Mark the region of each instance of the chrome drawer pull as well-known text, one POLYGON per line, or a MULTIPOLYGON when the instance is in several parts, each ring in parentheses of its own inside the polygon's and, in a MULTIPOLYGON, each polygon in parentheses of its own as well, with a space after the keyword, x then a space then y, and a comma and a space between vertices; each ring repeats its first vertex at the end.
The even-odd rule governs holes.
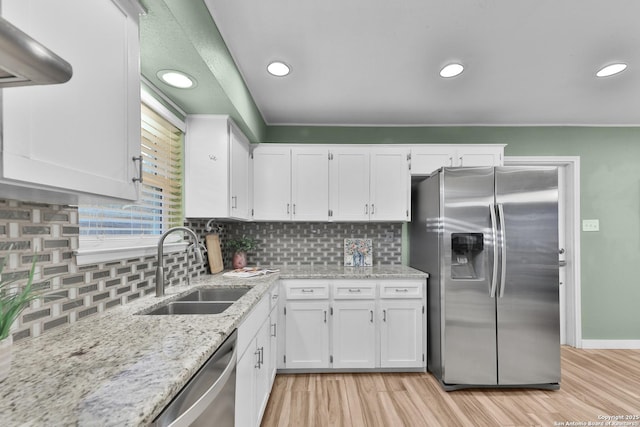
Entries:
POLYGON ((355 289, 348 289, 348 292, 353 293, 360 293, 361 291, 361 289, 357 289, 353 288, 355 289))
POLYGON ((399 289, 398 288, 394 290, 396 291, 394 292, 400 292, 404 293, 408 292, 408 289, 407 288, 399 289))

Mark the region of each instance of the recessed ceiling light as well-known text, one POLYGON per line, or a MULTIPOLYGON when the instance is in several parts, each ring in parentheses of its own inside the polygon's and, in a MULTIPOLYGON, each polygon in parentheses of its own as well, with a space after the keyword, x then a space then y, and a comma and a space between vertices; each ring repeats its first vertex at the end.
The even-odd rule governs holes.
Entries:
POLYGON ((462 65, 458 63, 451 63, 442 68, 440 72, 440 76, 444 78, 447 78, 454 77, 462 73, 464 69, 463 65, 462 65))
POLYGON ((270 63, 267 67, 268 72, 273 75, 279 77, 285 76, 289 74, 290 72, 290 67, 286 64, 283 62, 279 61, 275 61, 270 63))
POLYGON ((608 65, 600 69, 596 74, 597 77, 606 77, 614 75, 619 73, 623 71, 627 68, 627 64, 623 63, 615 63, 608 65))
POLYGON ((173 70, 162 70, 157 73, 158 77, 164 82, 169 85, 177 88, 186 89, 191 88, 196 86, 196 79, 182 72, 177 71, 173 70))

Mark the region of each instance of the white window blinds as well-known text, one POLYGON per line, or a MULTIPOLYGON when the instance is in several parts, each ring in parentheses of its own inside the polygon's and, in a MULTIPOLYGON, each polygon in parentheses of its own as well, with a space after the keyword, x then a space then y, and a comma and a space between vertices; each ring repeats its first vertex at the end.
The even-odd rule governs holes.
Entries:
POLYGON ((171 227, 183 225, 183 132, 144 104, 142 104, 141 145, 143 180, 140 199, 136 204, 115 204, 83 205, 79 207, 80 247, 84 249, 128 247, 155 244, 158 236, 171 227))

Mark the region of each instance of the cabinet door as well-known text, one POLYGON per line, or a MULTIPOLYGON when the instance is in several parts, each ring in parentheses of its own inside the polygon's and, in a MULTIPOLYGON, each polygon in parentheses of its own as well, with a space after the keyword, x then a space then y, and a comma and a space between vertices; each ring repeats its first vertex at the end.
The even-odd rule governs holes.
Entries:
POLYGON ((332 158, 330 162, 330 184, 331 194, 330 199, 331 219, 335 221, 368 221, 370 208, 369 203, 369 150, 365 148, 339 148, 331 150, 332 158))
POLYGON ((375 301, 364 301, 343 300, 334 302, 332 324, 333 362, 333 368, 375 368, 376 345, 375 336, 375 301))
POLYGON ((8 88, 2 92, 3 135, 2 176, 9 179, 47 187, 131 200, 138 199, 138 189, 132 178, 138 177, 138 166, 131 159, 140 155, 140 88, 138 14, 127 2, 72 0, 2 0, 2 14, 4 18, 72 64, 74 77, 62 84, 8 88))
POLYGON ((423 352, 424 333, 423 326, 423 300, 396 300, 392 301, 380 300, 381 317, 380 330, 380 347, 381 367, 385 368, 404 367, 424 367, 423 352))
POLYGON ((436 144, 432 145, 416 146, 411 147, 411 175, 428 176, 438 169, 445 166, 454 166, 456 151, 454 146, 448 145, 441 145, 436 144))
POLYGON ((370 199, 370 219, 377 221, 405 221, 409 219, 410 179, 408 160, 408 149, 393 149, 375 148, 371 150, 370 199))
POLYGON ((458 166, 465 166, 469 167, 474 166, 502 166, 502 154, 504 149, 503 146, 463 146, 458 148, 457 157, 458 155, 458 166))
POLYGON ((269 367, 268 367, 270 374, 269 373, 270 380, 270 386, 272 385, 275 377, 277 368, 278 338, 279 331, 278 330, 279 307, 277 305, 272 308, 269 320, 270 322, 270 344, 269 367))
POLYGON ((259 360, 259 352, 257 351, 255 338, 244 353, 238 360, 236 367, 236 385, 235 426, 242 427, 253 426, 257 426, 257 403, 255 398, 257 390, 256 377, 256 371, 259 360))
POLYGON ((292 169, 292 194, 292 219, 298 221, 328 221, 329 199, 329 169, 328 148, 294 148, 291 153, 292 169))
POLYGON ((260 329, 256 337, 256 345, 258 353, 258 362, 256 370, 256 412, 255 417, 256 421, 253 425, 259 425, 263 414, 266 407, 270 392, 271 386, 271 371, 270 367, 271 363, 270 359, 271 355, 271 335, 270 337, 271 324, 268 318, 267 318, 260 329))
POLYGON ((227 116, 217 115, 189 115, 186 119, 185 158, 185 216, 189 217, 204 218, 210 217, 225 218, 229 217, 229 205, 230 195, 229 186, 230 166, 229 125, 227 116))
POLYGON ((230 210, 229 214, 230 218, 245 219, 250 219, 250 162, 249 158, 250 154, 249 142, 232 124, 230 127, 230 173, 230 198, 229 202, 230 210))
POLYGON ((273 148, 263 145, 253 151, 253 173, 254 177, 253 198, 254 220, 289 220, 291 215, 290 189, 291 183, 290 149, 278 147, 273 148))
POLYGON ((285 354, 286 360, 285 365, 287 369, 329 368, 329 329, 328 325, 329 305, 328 301, 317 301, 311 302, 305 301, 303 302, 287 302, 285 314, 285 354))

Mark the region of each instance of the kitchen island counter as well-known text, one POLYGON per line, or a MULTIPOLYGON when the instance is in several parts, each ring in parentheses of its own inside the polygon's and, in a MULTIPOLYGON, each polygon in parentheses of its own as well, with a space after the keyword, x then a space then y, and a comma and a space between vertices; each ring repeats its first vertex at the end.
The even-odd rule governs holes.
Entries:
POLYGON ((84 320, 69 325, 35 338, 16 342, 13 347, 13 361, 9 377, 0 384, 0 417, 3 426, 53 426, 68 425, 91 426, 133 426, 148 425, 162 410, 230 334, 278 279, 305 278, 426 278, 427 274, 402 266, 385 266, 370 268, 289 266, 279 268, 281 272, 247 279, 227 278, 219 274, 193 280, 191 286, 182 285, 166 287, 166 296, 160 298, 150 295, 84 320), (253 288, 223 313, 215 315, 142 315, 154 308, 200 287, 239 287, 248 286, 253 288))

